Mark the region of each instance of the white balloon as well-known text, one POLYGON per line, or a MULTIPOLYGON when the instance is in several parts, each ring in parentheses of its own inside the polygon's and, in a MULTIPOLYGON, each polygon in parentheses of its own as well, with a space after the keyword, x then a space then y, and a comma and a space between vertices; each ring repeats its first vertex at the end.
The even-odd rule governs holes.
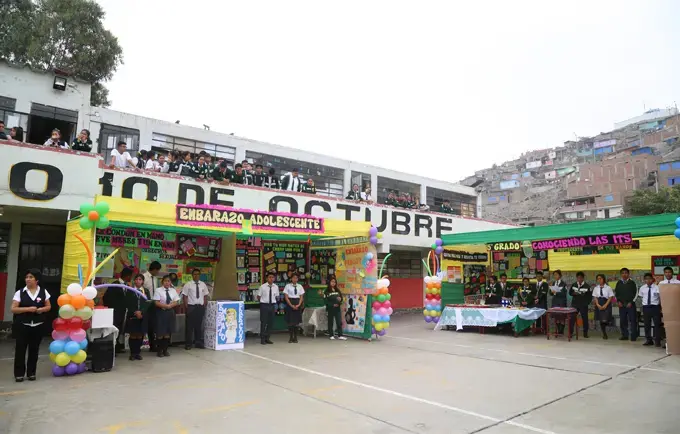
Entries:
POLYGON ((83 292, 82 286, 77 283, 73 283, 68 285, 67 289, 67 293, 71 296, 81 295, 83 292))
POLYGON ((424 279, 424 281, 426 284, 431 282, 431 278, 432 279, 430 276, 426 276, 424 279))
POLYGON ((386 279, 381 279, 383 282, 383 287, 388 288, 390 284, 390 281, 389 280, 385 278, 386 279))
POLYGON ((95 298, 97 295, 97 289, 91 286, 88 286, 82 290, 82 294, 87 300, 91 300, 95 298))

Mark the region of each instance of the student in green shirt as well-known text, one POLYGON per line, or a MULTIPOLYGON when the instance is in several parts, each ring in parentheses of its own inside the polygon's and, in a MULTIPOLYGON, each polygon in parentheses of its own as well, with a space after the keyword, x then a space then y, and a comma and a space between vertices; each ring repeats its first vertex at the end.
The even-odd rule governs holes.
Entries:
POLYGON ((531 287, 529 278, 524 277, 522 281, 522 287, 518 290, 517 294, 519 302, 522 307, 530 308, 534 307, 536 295, 535 288, 531 287))
POLYGON ((442 213, 444 213, 451 214, 453 211, 448 200, 445 200, 440 207, 439 211, 442 213))
POLYGON ((227 162, 223 160, 218 166, 214 168, 211 174, 211 177, 214 181, 225 184, 229 184, 232 174, 232 173, 227 166, 227 162))
POLYGON ((338 288, 335 276, 331 276, 329 279, 328 285, 324 293, 324 298, 328 316, 328 332, 332 341, 336 339, 334 334, 333 325, 334 320, 336 326, 338 335, 337 339, 342 340, 346 340, 346 337, 343 336, 341 312, 342 298, 343 300, 342 294, 338 288))
POLYGON ((236 163, 234 172, 231 173, 231 177, 230 182, 234 184, 245 184, 245 176, 243 171, 243 167, 241 164, 237 164, 236 163))
POLYGON ((394 193, 390 192, 385 202, 385 205, 393 206, 394 207, 399 207, 397 199, 395 197, 394 193))
POLYGON ((312 194, 316 194, 316 190, 315 185, 313 179, 309 178, 308 178, 306 183, 301 185, 301 192, 303 193, 312 194))

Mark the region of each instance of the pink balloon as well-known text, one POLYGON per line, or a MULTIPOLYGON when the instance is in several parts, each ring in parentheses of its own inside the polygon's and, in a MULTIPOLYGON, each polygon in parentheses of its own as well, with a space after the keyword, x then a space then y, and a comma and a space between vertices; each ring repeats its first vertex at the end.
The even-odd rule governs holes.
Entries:
POLYGON ((391 315, 393 314, 393 310, 390 306, 387 310, 387 315, 391 315))
POLYGON ((51 335, 54 340, 65 340, 69 337, 69 333, 67 331, 63 331, 53 330, 51 335))
POLYGON ((381 307, 381 303, 377 301, 374 301, 372 305, 373 309, 375 310, 380 308, 381 307))
POLYGON ((70 332, 69 336, 71 340, 72 340, 79 343, 79 342, 83 341, 86 337, 86 333, 85 331, 81 329, 77 329, 70 332))
POLYGON ((388 312, 386 308, 382 307, 381 306, 378 310, 378 312, 379 314, 384 316, 388 314, 387 312, 388 312))
POLYGON ((386 300, 383 304, 383 307, 388 308, 388 309, 391 308, 391 304, 390 300, 386 300))

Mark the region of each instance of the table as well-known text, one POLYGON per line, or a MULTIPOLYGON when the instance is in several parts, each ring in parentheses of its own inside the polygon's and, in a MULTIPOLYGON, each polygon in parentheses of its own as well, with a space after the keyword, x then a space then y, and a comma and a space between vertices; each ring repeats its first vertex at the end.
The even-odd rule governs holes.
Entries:
POLYGON ((460 307, 446 306, 434 330, 439 330, 445 326, 451 326, 455 325, 457 330, 461 330, 464 326, 485 327, 495 327, 501 324, 512 323, 515 334, 520 333, 531 326, 539 318, 547 311, 539 308, 524 309, 510 308, 494 308, 473 306, 469 307, 460 307))
POLYGON ((309 326, 313 326, 313 335, 315 339, 316 337, 317 329, 325 330, 327 327, 327 323, 328 319, 326 309, 325 307, 307 307, 303 312, 302 325, 303 323, 303 331, 309 326))
MULTIPOLYGON (((559 337, 560 335, 557 329, 557 321, 564 321, 566 329, 566 333, 569 341, 571 341, 572 336, 570 327, 572 318, 576 319, 577 309, 573 308, 554 307, 547 310, 546 319, 547 326, 546 335, 549 341, 551 334, 555 337, 559 337), (555 331, 551 333, 551 318, 555 320, 555 331)), ((578 340, 578 327, 574 327, 576 340, 578 340)))

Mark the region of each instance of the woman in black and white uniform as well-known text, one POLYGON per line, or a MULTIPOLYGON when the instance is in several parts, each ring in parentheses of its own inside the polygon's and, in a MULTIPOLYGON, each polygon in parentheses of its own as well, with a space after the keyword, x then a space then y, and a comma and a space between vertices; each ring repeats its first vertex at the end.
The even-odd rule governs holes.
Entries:
POLYGON ((145 300, 138 294, 132 291, 126 291, 127 318, 125 331, 130 334, 129 341, 130 353, 129 360, 142 360, 141 351, 144 336, 147 332, 148 326, 148 320, 146 312, 152 297, 143 286, 145 278, 143 274, 136 274, 134 281, 134 287, 141 293, 145 295, 147 299, 145 300))
POLYGON ((612 304, 614 296, 614 293, 611 287, 606 282, 605 274, 598 274, 596 277, 597 284, 592 291, 593 301, 595 305, 594 320, 600 322, 603 339, 608 339, 608 336, 606 332, 606 327, 612 320, 612 304))
POLYGON ((175 328, 175 313, 174 308, 179 305, 179 295, 171 283, 170 277, 167 275, 162 278, 162 286, 155 289, 154 300, 157 308, 156 315, 156 329, 157 357, 166 357, 170 355, 168 351, 171 336, 175 328))
POLYGON ((46 319, 46 312, 51 311, 50 294, 38 285, 41 275, 40 271, 36 269, 30 269, 25 274, 25 287, 15 292, 12 303, 11 310, 14 316, 16 342, 15 347, 14 374, 16 382, 23 382, 25 374, 30 381, 35 381, 39 348, 44 332, 44 323, 46 319), (26 362, 26 353, 28 349, 28 359, 26 362))
POLYGON ((289 343, 297 343, 297 329, 299 324, 302 323, 302 315, 305 289, 298 282, 298 277, 296 273, 291 276, 291 282, 285 286, 284 290, 285 308, 285 319, 289 329, 289 343))

